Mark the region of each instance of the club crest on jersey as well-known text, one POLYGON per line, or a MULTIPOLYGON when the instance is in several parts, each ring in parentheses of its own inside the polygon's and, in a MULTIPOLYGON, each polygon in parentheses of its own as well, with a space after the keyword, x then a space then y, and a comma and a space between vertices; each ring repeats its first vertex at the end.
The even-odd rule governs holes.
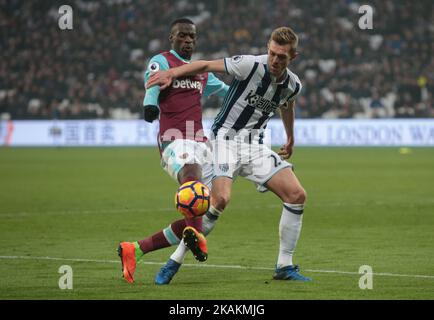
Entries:
POLYGON ((247 95, 244 100, 248 102, 248 104, 265 112, 269 113, 274 112, 277 108, 278 106, 276 102, 268 100, 261 96, 257 94, 256 95, 252 89, 247 95))
POLYGON ((232 57, 232 62, 234 63, 238 63, 242 60, 243 56, 239 55, 232 57))
POLYGON ((153 62, 149 65, 148 70, 149 71, 153 73, 156 72, 160 70, 160 66, 157 62, 153 62))

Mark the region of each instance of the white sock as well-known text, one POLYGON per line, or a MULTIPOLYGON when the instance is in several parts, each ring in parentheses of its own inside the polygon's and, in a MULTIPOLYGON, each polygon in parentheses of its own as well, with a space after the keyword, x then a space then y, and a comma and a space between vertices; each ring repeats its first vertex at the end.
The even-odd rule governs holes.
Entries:
POLYGON ((184 243, 184 242, 185 241, 181 240, 177 248, 169 258, 179 263, 180 264, 182 264, 184 261, 185 256, 188 250, 188 249, 184 243))
POLYGON ((222 212, 212 206, 211 205, 208 211, 203 217, 202 224, 203 234, 206 236, 212 231, 218 219, 222 212))
POLYGON ((292 259, 299 236, 300 236, 302 224, 302 216, 304 205, 302 204, 293 204, 283 203, 283 209, 280 221, 279 228, 280 243, 279 254, 277 264, 277 268, 281 268, 285 266, 293 265, 292 259))
MULTIPOLYGON (((222 212, 216 209, 212 206, 211 206, 208 212, 203 216, 202 220, 202 224, 203 234, 206 236, 212 231, 216 223, 218 218, 222 212)), ((189 249, 187 248, 182 240, 175 251, 169 258, 181 264, 184 262, 185 255, 186 255, 189 249)))

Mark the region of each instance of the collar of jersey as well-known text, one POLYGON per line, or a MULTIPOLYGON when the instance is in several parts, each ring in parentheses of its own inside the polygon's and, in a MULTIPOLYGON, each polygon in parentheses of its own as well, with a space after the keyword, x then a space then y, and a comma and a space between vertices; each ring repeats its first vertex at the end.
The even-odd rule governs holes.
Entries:
POLYGON ((180 60, 186 63, 190 63, 190 60, 183 59, 175 50, 171 49, 170 52, 171 53, 180 60))
POLYGON ((283 80, 279 82, 275 82, 273 78, 274 78, 269 71, 268 66, 266 63, 265 66, 264 64, 266 70, 270 75, 271 79, 273 79, 273 82, 276 84, 280 84, 284 83, 289 76, 288 68, 285 69, 286 73, 286 76, 282 79, 283 80))

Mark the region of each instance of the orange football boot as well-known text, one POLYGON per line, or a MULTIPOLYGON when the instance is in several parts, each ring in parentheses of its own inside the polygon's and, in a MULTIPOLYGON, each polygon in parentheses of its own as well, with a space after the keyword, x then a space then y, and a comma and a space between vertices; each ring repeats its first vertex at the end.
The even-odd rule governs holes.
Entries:
POLYGON ((134 274, 136 267, 136 260, 135 249, 136 251, 135 245, 131 242, 121 242, 118 247, 117 251, 120 258, 121 258, 122 266, 123 278, 130 283, 134 283, 134 274))
POLYGON ((192 252, 194 256, 197 260, 201 262, 206 261, 208 256, 207 249, 207 241, 204 235, 196 230, 196 229, 188 225, 183 231, 183 239, 185 244, 192 252))

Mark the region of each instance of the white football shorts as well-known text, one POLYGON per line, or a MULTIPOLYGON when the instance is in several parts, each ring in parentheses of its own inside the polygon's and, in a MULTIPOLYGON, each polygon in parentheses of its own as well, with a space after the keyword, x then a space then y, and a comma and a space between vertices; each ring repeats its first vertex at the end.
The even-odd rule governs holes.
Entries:
POLYGON ((238 175, 243 177, 252 182, 256 185, 258 191, 263 192, 268 191, 265 185, 277 172, 287 167, 292 168, 292 165, 286 161, 281 159, 279 155, 267 146, 256 142, 250 143, 242 142, 231 139, 231 140, 216 139, 211 141, 213 153, 214 173, 214 177, 227 177, 235 180, 238 175))
POLYGON ((210 188, 211 188, 211 182, 213 177, 212 154, 209 143, 201 142, 197 142, 192 140, 176 139, 165 148, 161 156, 161 164, 165 171, 174 179, 178 182, 178 174, 183 167, 187 164, 193 164, 195 163, 201 165, 202 169, 202 182, 210 188))

